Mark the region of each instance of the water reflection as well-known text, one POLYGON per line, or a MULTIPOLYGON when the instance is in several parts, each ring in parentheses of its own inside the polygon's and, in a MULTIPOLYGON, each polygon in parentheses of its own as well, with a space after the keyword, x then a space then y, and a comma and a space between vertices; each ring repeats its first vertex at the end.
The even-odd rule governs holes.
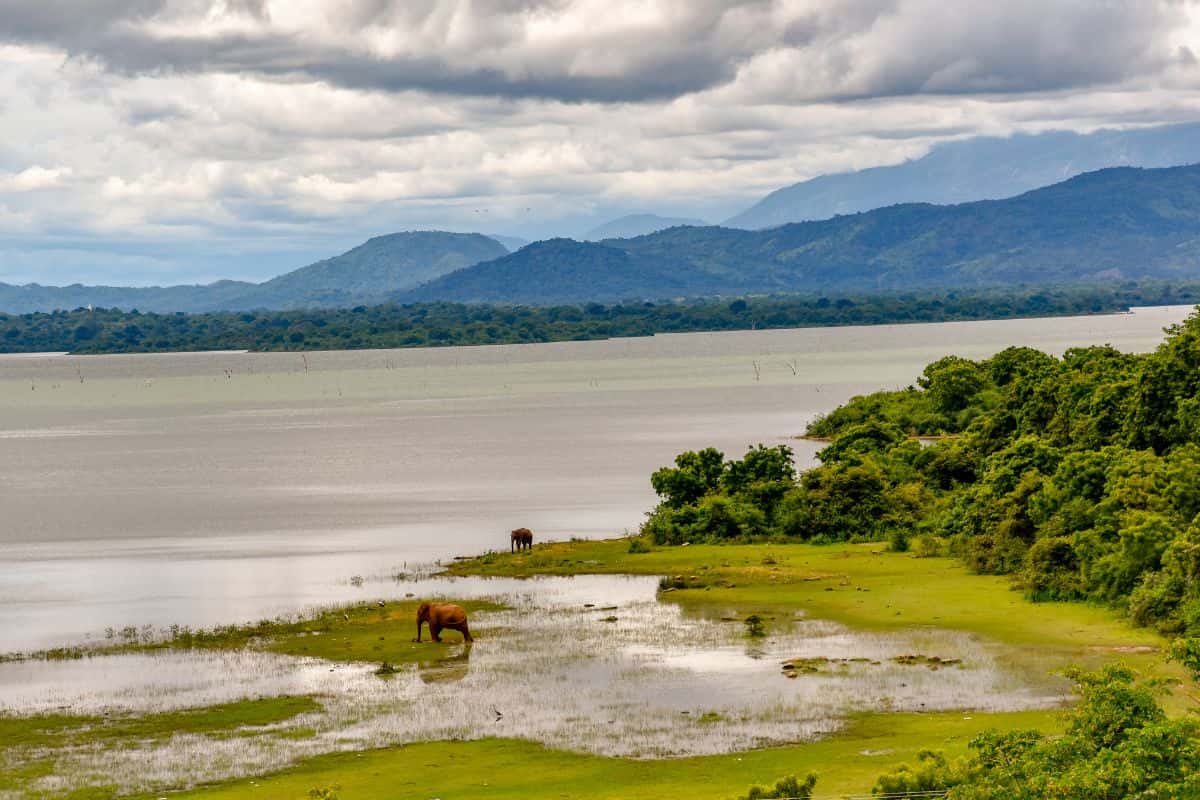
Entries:
POLYGON ((463 680, 469 674, 469 665, 472 647, 472 643, 465 643, 458 654, 431 661, 420 662, 417 667, 417 672, 421 681, 426 684, 443 683, 451 683, 463 680))

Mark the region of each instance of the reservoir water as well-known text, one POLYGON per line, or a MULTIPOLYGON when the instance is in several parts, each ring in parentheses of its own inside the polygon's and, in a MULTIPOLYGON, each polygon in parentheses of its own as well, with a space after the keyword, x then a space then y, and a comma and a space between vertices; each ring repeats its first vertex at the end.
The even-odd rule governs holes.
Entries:
POLYGON ((910 384, 928 362, 950 353, 978 359, 1011 345, 1028 345, 1057 355, 1070 347, 1107 343, 1129 352, 1149 351, 1162 340, 1162 327, 1186 318, 1191 307, 1158 307, 1114 315, 1048 319, 675 335, 637 339, 478 348, 300 353, 218 353, 106 356, 0 356, 0 654, 103 638, 106 627, 222 624, 291 613, 311 605, 403 592, 392 576, 437 559, 507 547, 510 528, 530 526, 540 540, 617 535, 634 529, 655 501, 647 476, 682 450, 713 445, 737 456, 753 443, 792 443, 801 465, 811 462, 817 444, 793 440, 813 417, 862 392, 910 384))

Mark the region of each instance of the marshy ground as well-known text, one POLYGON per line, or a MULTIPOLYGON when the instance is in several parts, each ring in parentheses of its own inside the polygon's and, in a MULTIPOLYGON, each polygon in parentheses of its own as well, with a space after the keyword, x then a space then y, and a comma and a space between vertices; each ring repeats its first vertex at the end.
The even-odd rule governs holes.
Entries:
MULTIPOLYGON (((971 575, 952 560, 886 553, 881 545, 816 547, 799 545, 695 546, 631 553, 628 540, 538 545, 531 553, 490 555, 455 563, 444 577, 421 581, 367 580, 358 604, 260 625, 107 644, 79 658, 0 663, 0 797, 101 797, 195 787, 196 796, 300 798, 314 787, 339 785, 341 797, 480 797, 485 785, 488 797, 628 797, 729 797, 750 783, 814 769, 820 773, 822 793, 867 790, 876 774, 928 747, 959 751, 973 734, 988 727, 1054 727, 1068 686, 1057 671, 1122 659, 1153 675, 1178 676, 1162 659, 1156 634, 1128 627, 1112 611, 1080 604, 1030 604, 1003 579, 971 575), (454 597, 469 607, 478 642, 468 649, 452 631, 443 644, 413 644, 415 602, 430 596, 454 597), (762 620, 762 637, 748 636, 745 618, 762 620), (383 678, 375 674, 383 661, 395 670, 383 678)), ((1177 709, 1187 703, 1183 689, 1172 699, 1177 709)))

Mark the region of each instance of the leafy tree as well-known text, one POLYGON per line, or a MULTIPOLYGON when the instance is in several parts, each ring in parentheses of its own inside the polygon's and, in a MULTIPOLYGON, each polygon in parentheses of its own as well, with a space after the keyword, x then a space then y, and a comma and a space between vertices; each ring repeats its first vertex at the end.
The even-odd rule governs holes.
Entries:
POLYGON ((984 388, 988 380, 980 366, 973 362, 954 356, 948 356, 927 366, 917 382, 920 387, 925 389, 935 408, 944 412, 956 412, 967 408, 984 388))
POLYGON ((675 458, 676 468, 665 467, 653 473, 651 483, 656 492, 668 507, 677 508, 695 504, 705 496, 718 490, 725 470, 723 453, 713 448, 707 448, 698 452, 690 451, 681 454, 675 458))

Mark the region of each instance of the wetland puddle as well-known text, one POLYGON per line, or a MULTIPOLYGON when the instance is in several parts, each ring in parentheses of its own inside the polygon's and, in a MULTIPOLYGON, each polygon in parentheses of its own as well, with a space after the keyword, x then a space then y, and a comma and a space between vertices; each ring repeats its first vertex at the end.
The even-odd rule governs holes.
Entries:
MULTIPOLYGON (((441 660, 401 667, 390 679, 374 676, 375 664, 329 662, 250 651, 97 656, 76 661, 0 663, 0 711, 11 713, 145 713, 287 694, 317 695, 324 707, 244 736, 214 737, 181 734, 131 747, 84 745, 56 750, 56 774, 43 779, 38 788, 58 792, 100 781, 142 791, 272 771, 314 754, 426 740, 518 737, 558 748, 605 755, 652 758, 713 754, 806 741, 837 730, 848 715, 859 712, 914 711, 994 711, 1045 708, 1062 703, 1067 687, 1051 680, 1035 686, 999 666, 995 647, 958 632, 923 629, 882 634, 858 632, 822 620, 774 620, 765 639, 747 639, 742 623, 686 614, 675 604, 656 602, 656 578, 584 576, 522 580, 436 579, 398 585, 420 596, 491 597, 505 604, 506 610, 473 615, 478 642, 440 650, 441 660), (902 663, 913 654, 961 661, 934 669, 927 663, 902 663), (788 661, 804 669, 783 670, 788 661)), ((727 609, 725 616, 743 616, 753 609, 727 609)))

